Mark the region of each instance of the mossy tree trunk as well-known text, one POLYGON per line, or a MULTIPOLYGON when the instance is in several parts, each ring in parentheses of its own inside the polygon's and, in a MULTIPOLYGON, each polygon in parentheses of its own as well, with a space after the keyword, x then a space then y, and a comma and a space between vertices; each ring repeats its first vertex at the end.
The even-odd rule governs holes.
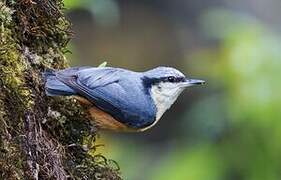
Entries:
POLYGON ((114 162, 105 158, 101 155, 94 155, 95 146, 94 141, 96 132, 93 122, 89 121, 81 106, 72 98, 50 98, 45 95, 42 74, 47 68, 58 69, 68 67, 64 55, 67 51, 66 46, 71 36, 70 25, 63 15, 63 5, 61 0, 0 0, 0 179, 120 179, 118 168, 114 162))

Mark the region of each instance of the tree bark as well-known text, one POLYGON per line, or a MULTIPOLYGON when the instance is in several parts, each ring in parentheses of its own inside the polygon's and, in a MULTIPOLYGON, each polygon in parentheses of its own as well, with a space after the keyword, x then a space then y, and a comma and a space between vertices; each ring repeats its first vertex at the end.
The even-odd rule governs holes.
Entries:
POLYGON ((47 69, 60 69, 68 67, 64 54, 68 52, 66 46, 71 36, 70 24, 65 18, 63 14, 63 5, 61 0, 0 0, 0 179, 117 179, 121 179, 119 173, 119 168, 115 162, 95 153, 95 138, 96 130, 94 122, 89 120, 82 107, 72 97, 62 97, 50 98, 45 95, 42 73, 47 69))

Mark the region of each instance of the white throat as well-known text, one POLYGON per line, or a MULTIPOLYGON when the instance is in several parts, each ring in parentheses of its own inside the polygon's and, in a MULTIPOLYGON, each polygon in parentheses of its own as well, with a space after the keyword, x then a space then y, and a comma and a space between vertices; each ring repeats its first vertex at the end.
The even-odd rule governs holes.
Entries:
POLYGON ((153 100, 155 104, 157 109, 156 120, 153 124, 157 122, 162 116, 166 110, 170 108, 172 104, 173 104, 184 89, 185 88, 178 87, 177 84, 171 83, 167 83, 167 82, 165 83, 161 83, 157 85, 153 85, 151 89, 151 95, 153 100))

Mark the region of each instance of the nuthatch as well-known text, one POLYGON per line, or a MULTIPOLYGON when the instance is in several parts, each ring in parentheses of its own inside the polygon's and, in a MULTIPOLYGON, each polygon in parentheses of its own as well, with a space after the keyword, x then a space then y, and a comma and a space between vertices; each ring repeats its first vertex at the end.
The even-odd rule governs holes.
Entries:
POLYGON ((180 71, 170 67, 158 67, 145 72, 136 72, 120 68, 106 67, 74 67, 63 70, 55 71, 49 71, 45 73, 45 79, 46 81, 45 88, 47 96, 66 96, 75 95, 79 101, 90 104, 89 111, 91 115, 101 128, 122 131, 143 131, 150 128, 156 124, 167 109, 172 105, 183 90, 187 87, 200 84, 204 84, 204 81, 200 80, 186 78, 180 71))

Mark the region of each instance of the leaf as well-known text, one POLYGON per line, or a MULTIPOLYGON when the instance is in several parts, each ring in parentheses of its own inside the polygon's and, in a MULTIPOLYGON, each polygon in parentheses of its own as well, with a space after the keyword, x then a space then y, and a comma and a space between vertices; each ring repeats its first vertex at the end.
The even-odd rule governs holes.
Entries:
POLYGON ((106 67, 107 63, 105 60, 103 63, 98 66, 99 67, 106 67))

